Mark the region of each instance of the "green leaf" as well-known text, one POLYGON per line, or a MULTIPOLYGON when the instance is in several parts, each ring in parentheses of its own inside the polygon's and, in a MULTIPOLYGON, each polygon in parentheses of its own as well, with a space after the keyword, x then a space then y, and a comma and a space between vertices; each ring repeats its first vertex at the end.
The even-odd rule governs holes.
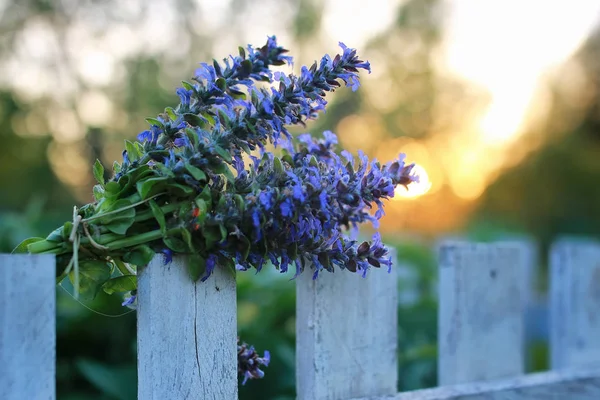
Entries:
POLYGON ((177 119, 177 115, 173 109, 172 107, 166 107, 165 110, 166 113, 172 121, 178 120, 177 119))
POLYGON ((122 196, 132 185, 133 180, 131 176, 128 174, 124 174, 126 175, 123 175, 119 178, 118 183, 120 187, 120 191, 116 194, 116 197, 124 197, 126 196, 122 196))
POLYGON ((69 221, 68 221, 64 223, 62 231, 62 238, 64 242, 68 241, 72 231, 73 227, 73 223, 69 221))
POLYGON ((318 161, 314 155, 312 156, 311 157, 309 161, 309 165, 314 167, 318 167, 318 161))
POLYGON ((127 140, 125 140, 125 147, 129 158, 132 162, 137 160, 142 157, 142 153, 138 151, 138 149, 131 141, 127 140))
POLYGON ((186 128, 185 131, 186 135, 192 144, 193 146, 193 148, 197 148, 199 143, 199 139, 197 133, 191 128, 186 128))
POLYGON ((181 197, 186 197, 194 193, 194 189, 192 187, 180 184, 174 183, 168 185, 169 191, 175 195, 181 197))
POLYGON ((246 260, 250 252, 251 248, 251 244, 249 240, 244 236, 240 236, 239 239, 239 250, 244 261, 246 260))
POLYGON ((134 222, 133 218, 129 219, 130 220, 121 219, 105 225, 107 229, 114 233, 121 235, 126 235, 127 231, 131 226, 134 222))
POLYGON ((213 59, 213 65, 215 69, 216 75, 218 76, 222 75, 222 71, 221 67, 219 63, 216 59, 213 59))
POLYGON ((194 253, 188 255, 187 260, 188 273, 189 273, 191 279, 195 282, 199 280, 206 272, 206 260, 200 254, 194 253))
POLYGON ((200 115, 207 120, 209 124, 214 125, 215 121, 214 117, 209 112, 205 111, 206 112, 202 112, 200 115))
POLYGON ((138 193, 139 193, 142 199, 146 199, 150 197, 163 191, 168 182, 168 178, 164 177, 158 177, 154 178, 149 178, 142 181, 138 181, 136 185, 138 193))
POLYGON ((194 90, 194 86, 190 83, 186 81, 182 81, 182 86, 187 90, 194 90))
POLYGON ((188 123, 192 126, 197 127, 205 127, 206 123, 206 122, 203 118, 198 115, 191 113, 187 113, 183 114, 183 120, 188 123))
POLYGON ((113 164, 113 172, 116 174, 120 172, 121 170, 121 164, 116 161, 114 161, 113 164))
POLYGON ((129 171, 127 176, 131 176, 131 181, 139 181, 150 176, 156 175, 156 171, 151 169, 148 165, 143 165, 129 171))
POLYGON ((127 292, 137 289, 137 277, 134 275, 123 275, 110 279, 103 284, 102 289, 108 294, 127 292))
POLYGON ((164 214, 162 210, 154 200, 150 200, 149 203, 151 209, 154 217, 158 223, 162 234, 165 235, 166 233, 166 220, 164 214))
POLYGON ((232 183, 235 182, 235 178, 232 172, 226 163, 220 163, 222 164, 213 168, 214 172, 224 175, 227 180, 232 183))
MULTIPOLYGON (((137 151, 140 156, 140 159, 144 154, 144 147, 142 143, 136 141, 135 143, 134 141, 134 145, 137 151)), ((144 167, 146 166, 145 164, 144 167)))
POLYGON ((100 185, 95 185, 93 188, 93 195, 95 200, 98 201, 99 201, 104 198, 104 194, 105 192, 104 188, 100 185))
POLYGON ((242 70, 245 75, 249 75, 252 71, 252 62, 249 60, 243 60, 241 64, 242 70))
POLYGON ((130 251, 126 253, 123 257, 124 262, 138 266, 144 266, 148 265, 155 255, 155 252, 147 245, 139 245, 130 251))
POLYGON ((104 176, 104 168, 100 161, 97 159, 94 164, 93 169, 93 175, 100 185, 104 185, 105 181, 104 176))
POLYGON ((296 260, 298 256, 298 249, 297 242, 293 242, 288 249, 288 255, 291 260, 296 260))
POLYGON ((286 154, 280 159, 285 162, 291 166, 295 166, 294 165, 293 159, 290 154, 286 154))
POLYGON ((129 199, 121 199, 109 204, 109 207, 103 208, 101 213, 115 212, 112 214, 99 218, 99 223, 103 225, 112 232, 117 234, 124 235, 134 222, 136 213, 134 207, 128 207, 132 205, 129 199))
POLYGON ((110 194, 114 195, 118 194, 120 192, 121 188, 118 182, 112 181, 110 182, 108 182, 105 186, 105 191, 109 196, 110 194))
POLYGON ((211 226, 203 228, 202 232, 205 239, 206 249, 211 249, 215 243, 219 242, 221 237, 221 233, 219 228, 214 226, 211 226))
POLYGON ((106 225, 121 219, 130 219, 135 217, 135 210, 131 205, 130 200, 126 199, 121 199, 111 203, 105 203, 110 205, 102 210, 102 214, 110 212, 114 212, 114 214, 104 216, 99 219, 99 223, 106 225))
POLYGON ((199 210, 198 217, 196 217, 196 222, 197 220, 198 224, 202 224, 206 218, 208 211, 208 207, 206 202, 202 199, 196 199, 196 201, 195 202, 199 210))
POLYGON ((236 265, 234 261, 230 258, 226 258, 223 262, 223 266, 226 270, 230 272, 233 277, 235 277, 237 273, 235 266, 236 265))
POLYGON ((227 88, 227 84, 225 79, 221 77, 216 80, 216 83, 217 87, 223 91, 225 91, 227 88))
POLYGON ((235 89, 229 88, 228 87, 227 93, 235 99, 241 99, 245 100, 246 98, 246 94, 243 92, 235 89))
POLYGON ((230 125, 230 119, 228 114, 223 111, 219 109, 218 111, 217 109, 217 114, 221 123, 224 127, 229 127, 230 125))
POLYGON ((228 234, 228 232, 226 228, 223 224, 219 224, 219 228, 221 236, 221 241, 225 240, 227 238, 228 234))
POLYGON ((186 170, 192 175, 192 177, 198 181, 207 181, 207 177, 205 173, 200 169, 186 162, 185 166, 186 170))
POLYGON ((44 238, 37 237, 34 237, 23 240, 19 245, 17 245, 11 253, 12 254, 17 254, 28 253, 27 247, 29 244, 45 240, 44 238))
POLYGON ((175 237, 170 236, 168 237, 163 238, 163 241, 168 248, 177 253, 185 253, 187 249, 187 245, 184 241, 180 239, 175 237))
POLYGON ((204 200, 209 206, 212 202, 212 195, 210 187, 207 184, 203 189, 198 198, 204 200))
POLYGON ((186 229, 181 229, 181 234, 184 241, 187 245, 188 249, 191 253, 194 253, 195 250, 193 245, 191 233, 186 229))
POLYGON ((243 59, 247 58, 246 57, 245 49, 244 48, 240 46, 241 47, 238 47, 240 57, 243 59))
POLYGON ((148 118, 144 119, 151 125, 154 125, 162 129, 164 129, 164 124, 159 120, 155 118, 148 118))
POLYGON ((165 166, 165 165, 161 163, 157 163, 154 165, 154 169, 159 172, 159 174, 163 177, 174 177, 175 175, 173 171, 165 166))
POLYGON ((280 159, 278 157, 274 157, 273 164, 274 172, 277 174, 282 174, 284 171, 284 169, 280 159))
POLYGON ((215 147, 215 151, 223 160, 227 162, 231 162, 232 158, 230 152, 220 146, 216 145, 215 147))
MULTIPOLYGON (((94 298, 104 283, 111 278, 111 269, 109 263, 102 261, 88 261, 90 260, 80 262, 79 267, 79 295, 84 299, 90 300, 94 298)), ((73 269, 69 274, 70 283, 74 283, 75 273, 73 269)))
POLYGON ((243 213, 245 210, 245 204, 244 199, 241 195, 237 194, 236 193, 233 197, 234 201, 236 204, 236 206, 240 213, 243 213))
POLYGON ((62 227, 57 228, 48 235, 45 240, 47 240, 53 242, 63 242, 63 237, 62 233, 64 228, 64 226, 60 226, 62 227))
POLYGON ((321 253, 318 255, 318 259, 321 264, 325 267, 325 269, 331 272, 333 272, 333 266, 331 262, 330 261, 329 255, 326 253, 321 253))

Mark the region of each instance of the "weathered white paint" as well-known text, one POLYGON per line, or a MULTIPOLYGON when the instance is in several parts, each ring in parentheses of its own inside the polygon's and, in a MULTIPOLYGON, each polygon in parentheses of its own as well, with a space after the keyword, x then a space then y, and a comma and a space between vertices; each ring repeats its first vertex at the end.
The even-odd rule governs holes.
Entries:
POLYGON ((573 239, 565 239, 556 243, 551 250, 551 296, 550 324, 551 346, 551 360, 553 369, 558 369, 596 364, 600 364, 600 245, 596 242, 573 239))
POLYGON ((526 299, 525 288, 527 280, 526 256, 523 255, 523 246, 515 246, 511 243, 475 244, 453 241, 440 247, 439 256, 438 371, 438 380, 441 385, 446 385, 511 377, 523 374, 524 364, 524 307, 526 299))
POLYGON ((146 400, 180 399, 225 400, 236 400, 238 395, 237 360, 236 286, 234 277, 223 268, 217 268, 206 282, 193 283, 188 275, 184 258, 176 258, 169 265, 163 265, 163 258, 158 256, 139 274, 138 282, 138 398, 146 400))
POLYGON ((391 395, 397 392, 397 281, 395 267, 389 275, 385 267, 380 269, 372 268, 366 278, 345 270, 336 270, 333 274, 323 271, 316 280, 312 280, 312 273, 307 270, 297 278, 296 322, 297 326, 296 362, 297 394, 299 400, 346 400, 353 397, 391 395))
POLYGON ((40 399, 40 400, 55 399, 55 347, 56 339, 55 308, 56 302, 55 257, 50 255, 0 255, 0 399, 7 400, 40 399))
POLYGON ((465 384, 401 393, 391 397, 372 397, 353 400, 537 400, 541 399, 556 400, 595 400, 600 399, 600 369, 589 369, 587 370, 576 370, 531 374, 508 380, 465 384))

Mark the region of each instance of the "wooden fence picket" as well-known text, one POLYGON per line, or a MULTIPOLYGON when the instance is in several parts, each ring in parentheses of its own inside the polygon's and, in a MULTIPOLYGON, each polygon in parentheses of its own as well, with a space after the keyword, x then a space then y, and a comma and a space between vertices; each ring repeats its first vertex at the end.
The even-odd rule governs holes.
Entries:
POLYGON ((441 246, 439 254, 439 277, 438 348, 439 384, 445 385, 511 377, 522 374, 524 367, 524 312, 527 271, 522 247, 508 243, 476 244, 461 242, 450 242, 441 246))
POLYGON ((0 400, 18 400, 29 399, 52 400, 56 398, 55 390, 56 306, 56 298, 55 257, 50 255, 0 255, 0 400))
POLYGON ((550 319, 551 363, 553 369, 563 369, 569 367, 578 367, 595 364, 600 366, 600 244, 592 241, 572 239, 564 239, 555 243, 551 251, 550 264, 551 279, 550 290, 551 311, 550 319))
MULTIPOLYGON (((380 269, 372 269, 364 279, 358 274, 338 270, 332 274, 323 271, 316 280, 312 280, 312 273, 303 273, 297 278, 296 321, 297 327, 296 354, 297 399, 302 400, 346 400, 354 397, 391 395, 397 392, 397 276, 394 267, 389 275, 384 267, 380 269)), ((395 252, 392 259, 395 265, 395 252)))
POLYGON ((193 282, 188 275, 185 259, 176 257, 170 264, 163 265, 163 256, 157 256, 138 276, 138 398, 146 400, 181 399, 237 399, 238 392, 237 369, 237 353, 236 286, 234 277, 223 268, 217 268, 206 282, 193 282))

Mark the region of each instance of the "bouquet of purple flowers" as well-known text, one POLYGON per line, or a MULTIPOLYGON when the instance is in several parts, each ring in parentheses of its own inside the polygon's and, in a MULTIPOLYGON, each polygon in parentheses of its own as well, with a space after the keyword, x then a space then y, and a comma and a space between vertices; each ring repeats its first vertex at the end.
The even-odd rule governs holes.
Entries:
POLYGON ((336 153, 337 137, 327 130, 319 140, 306 133, 294 139, 287 128, 315 118, 326 105, 325 95, 344 84, 355 90, 359 87, 358 73, 360 69, 370 71, 370 63, 359 60, 355 50, 340 43, 343 52, 332 58, 327 55, 309 67, 302 66, 299 76, 271 71, 271 67, 291 63, 290 58, 271 36, 263 47, 239 47, 239 55, 201 65, 190 82, 183 82, 177 93, 181 102, 174 108, 168 107, 156 118, 148 118, 149 129, 139 134, 136 141, 126 141, 122 162, 114 162, 112 175, 109 179, 101 163, 97 160, 92 170, 98 183, 93 190, 95 202, 74 209, 73 218, 44 238, 28 238, 14 251, 57 255, 58 282, 69 276, 77 294, 93 298, 100 289, 110 293, 127 293, 124 306, 135 301, 137 268, 145 267, 157 253, 162 253, 167 264, 175 253, 187 255, 190 279, 207 280, 215 268, 226 268, 232 271, 260 270, 268 263, 283 272, 295 267, 295 276, 309 269, 315 280, 321 272, 338 268, 365 275, 370 268, 391 267, 391 259, 377 234, 371 242, 359 242, 344 233, 367 221, 376 224, 383 214, 382 200, 393 197, 396 185, 406 186, 417 179, 412 173, 413 164, 405 164, 403 155, 385 164, 369 160, 361 152, 357 158, 347 152, 336 153), (267 151, 268 144, 273 144, 277 152, 267 151))

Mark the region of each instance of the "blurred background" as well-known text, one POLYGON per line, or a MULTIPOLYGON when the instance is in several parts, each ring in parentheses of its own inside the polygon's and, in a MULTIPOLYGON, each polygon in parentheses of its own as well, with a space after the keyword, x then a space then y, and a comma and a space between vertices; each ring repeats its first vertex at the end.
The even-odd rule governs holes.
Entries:
MULTIPOLYGON (((600 59, 599 2, 584 0, 326 0, 0 0, 0 252, 8 252, 27 236, 43 236, 70 218, 73 205, 92 201, 91 163, 98 157, 107 165, 120 158, 124 138, 130 139, 145 128, 145 119, 178 102, 175 90, 181 80, 190 78, 198 62, 225 57, 247 42, 259 46, 273 33, 295 58, 294 71, 327 53, 336 53, 338 40, 358 49, 371 63, 374 73, 362 76, 363 87, 356 93, 344 89, 330 97, 330 109, 307 129, 316 134, 328 128, 339 134, 342 147, 386 161, 403 152, 420 167, 421 182, 409 191, 398 189, 398 197, 387 204, 382 229, 387 242, 398 248, 401 270, 399 315, 400 391, 436 385, 436 279, 435 244, 441 237, 458 236, 484 241, 524 235, 534 240, 542 275, 548 245, 560 234, 600 236, 600 59)), ((58 288, 58 394, 61 399, 136 399, 135 314, 122 311, 118 300, 99 296, 92 308, 106 310, 109 317, 87 309, 58 288)), ((260 350, 270 349, 273 359, 264 380, 250 382, 240 390, 240 399, 295 399, 294 372, 295 287, 286 277, 264 271, 259 277, 241 274, 238 285, 240 336, 260 350)), ((547 368, 543 320, 540 316, 538 334, 531 340, 529 370, 547 368)))

